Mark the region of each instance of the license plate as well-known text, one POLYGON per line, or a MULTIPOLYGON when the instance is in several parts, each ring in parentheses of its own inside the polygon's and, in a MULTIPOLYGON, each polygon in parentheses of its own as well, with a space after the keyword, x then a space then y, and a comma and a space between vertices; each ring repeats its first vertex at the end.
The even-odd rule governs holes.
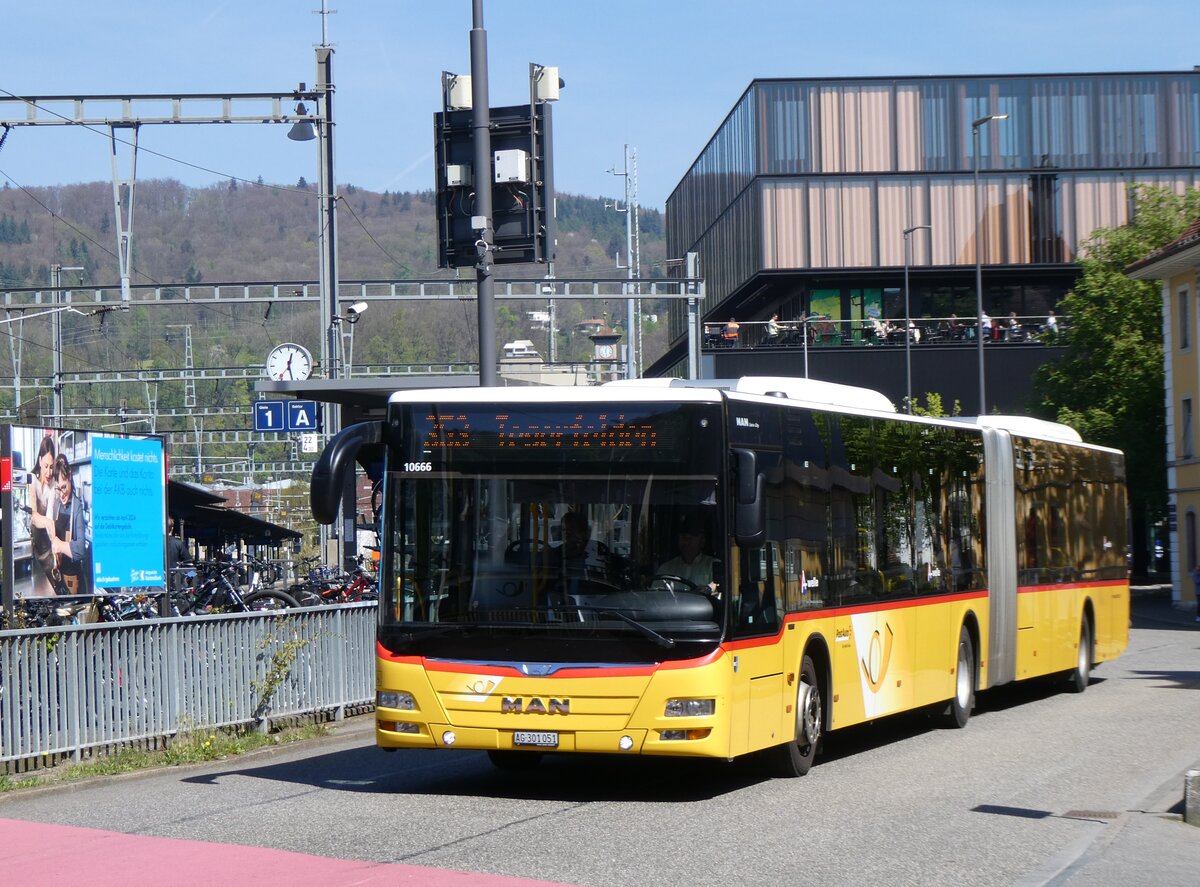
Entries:
POLYGON ((558 746, 558 733, 547 731, 515 731, 513 735, 513 746, 547 747, 554 748, 558 746))

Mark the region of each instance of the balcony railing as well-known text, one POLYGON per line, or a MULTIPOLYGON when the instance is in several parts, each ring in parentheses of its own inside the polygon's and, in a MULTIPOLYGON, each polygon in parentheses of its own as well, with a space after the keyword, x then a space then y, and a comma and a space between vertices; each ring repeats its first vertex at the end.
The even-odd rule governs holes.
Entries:
MULTIPOLYGON (((740 322, 734 336, 723 323, 704 323, 702 347, 706 350, 737 348, 873 347, 904 346, 906 337, 904 319, 883 320, 879 319, 836 320, 819 316, 805 319, 779 322, 773 326, 769 321, 740 322)), ((1069 319, 1042 315, 1019 316, 1011 315, 984 324, 983 341, 988 345, 1045 344, 1065 328, 1069 319)), ((911 319, 907 335, 912 346, 950 346, 977 345, 976 317, 923 317, 911 319)))

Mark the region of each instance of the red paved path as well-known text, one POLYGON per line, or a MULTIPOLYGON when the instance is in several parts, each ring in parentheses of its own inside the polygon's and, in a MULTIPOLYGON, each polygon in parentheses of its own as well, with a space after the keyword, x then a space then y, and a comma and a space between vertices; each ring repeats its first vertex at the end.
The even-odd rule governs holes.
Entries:
POLYGON ((84 884, 88 887, 133 887, 137 885, 170 885, 174 887, 222 887, 251 882, 258 887, 340 887, 344 885, 424 885, 438 887, 547 887, 551 882, 400 864, 376 863, 334 859, 272 849, 127 834, 87 828, 20 821, 0 818, 0 884, 30 886, 84 884))

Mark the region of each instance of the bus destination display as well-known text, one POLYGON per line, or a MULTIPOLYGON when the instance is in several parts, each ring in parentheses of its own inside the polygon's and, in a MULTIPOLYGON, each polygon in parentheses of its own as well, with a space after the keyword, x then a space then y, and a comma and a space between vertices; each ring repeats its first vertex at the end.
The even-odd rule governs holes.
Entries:
POLYGON ((425 450, 448 449, 496 449, 549 450, 625 449, 654 450, 660 445, 660 430, 657 424, 613 412, 577 413, 557 416, 526 416, 505 411, 481 415, 453 414, 428 414, 424 417, 426 425, 422 443, 425 450))

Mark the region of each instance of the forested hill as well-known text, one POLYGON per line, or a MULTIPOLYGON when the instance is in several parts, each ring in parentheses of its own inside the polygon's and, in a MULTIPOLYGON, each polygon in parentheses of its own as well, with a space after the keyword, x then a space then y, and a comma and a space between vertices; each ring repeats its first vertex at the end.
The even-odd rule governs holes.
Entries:
MULTIPOLYGON (((317 188, 304 180, 287 187, 233 181, 199 190, 172 180, 148 180, 135 185, 133 236, 134 283, 168 284, 231 281, 293 281, 317 278, 317 188)), ((48 285, 51 265, 85 266, 84 284, 109 285, 117 282, 112 186, 107 182, 31 188, 12 187, 7 181, 0 191, 0 288, 48 285)), ((433 192, 378 193, 348 185, 341 187, 338 220, 339 275, 343 279, 435 278, 437 250, 433 192)), ((625 261, 626 215, 605 206, 605 199, 559 194, 557 203, 559 234, 555 271, 558 277, 624 276, 613 260, 618 252, 625 261)), ((662 216, 658 211, 640 211, 642 275, 661 276, 664 251, 662 216)), ((543 276, 544 266, 518 266, 500 271, 505 276, 543 276)))
MULTIPOLYGON (((234 374, 218 373, 213 384, 177 381, 180 368, 254 368, 279 342, 298 342, 319 355, 324 337, 316 300, 272 306, 234 301, 165 302, 117 312, 77 310, 61 314, 63 371, 82 374, 64 388, 66 407, 159 411, 171 407, 245 404, 254 397, 252 381, 232 382, 234 374), (85 384, 89 375, 134 368, 160 378, 157 382, 85 384)), ((286 188, 236 182, 196 190, 166 179, 136 183, 133 228, 133 283, 163 285, 244 282, 316 282, 318 275, 318 200, 315 188, 302 181, 286 188)), ((43 188, 0 187, 0 289, 49 285, 51 264, 86 269, 62 273, 62 286, 114 286, 119 282, 111 184, 99 182, 43 188)), ((453 277, 437 268, 433 193, 376 193, 346 185, 341 189, 338 218, 340 280, 453 277)), ((357 365, 402 366, 477 362, 477 317, 472 303, 448 301, 374 303, 364 323, 355 324, 351 357, 357 365)), ((613 256, 625 252, 626 218, 597 199, 561 194, 557 202, 559 224, 557 278, 624 277, 613 256)), ((15 398, 47 400, 54 351, 51 316, 44 312, 12 312, 0 342, 0 357, 15 370, 11 384, 0 385, 0 410, 13 410, 15 398)), ((606 316, 616 326, 624 326, 625 299, 606 301, 555 299, 555 357, 563 361, 589 360, 594 352, 583 320, 606 316)), ((497 301, 496 344, 530 338, 544 355, 550 344, 544 316, 546 300, 497 301)), ((662 214, 646 210, 640 215, 642 276, 664 276, 662 214)), ((661 353, 666 337, 665 304, 644 300, 642 329, 647 361, 661 353)), ((499 266, 500 277, 545 276, 546 266, 499 266)), ((157 428, 171 429, 165 418, 157 428)))

